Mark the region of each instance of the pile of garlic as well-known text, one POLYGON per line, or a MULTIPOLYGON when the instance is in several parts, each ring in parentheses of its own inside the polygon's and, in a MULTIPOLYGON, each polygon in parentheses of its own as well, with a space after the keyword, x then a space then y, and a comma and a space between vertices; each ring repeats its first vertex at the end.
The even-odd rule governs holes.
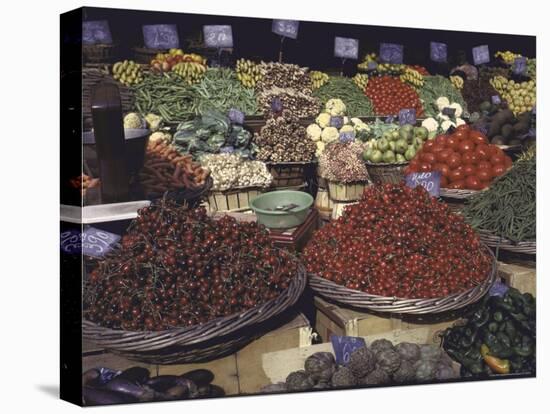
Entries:
POLYGON ((213 179, 213 190, 220 191, 242 187, 268 187, 271 183, 273 179, 264 162, 248 160, 237 154, 232 154, 222 153, 220 154, 210 154, 206 155, 201 158, 201 165, 209 170, 210 174, 213 179))

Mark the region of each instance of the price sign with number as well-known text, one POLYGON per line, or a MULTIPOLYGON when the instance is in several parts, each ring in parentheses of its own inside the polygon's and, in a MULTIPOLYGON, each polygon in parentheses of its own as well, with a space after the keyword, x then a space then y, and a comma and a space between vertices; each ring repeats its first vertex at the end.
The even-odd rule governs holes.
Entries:
POLYGON ((495 95, 491 96, 491 102, 495 105, 497 105, 501 103, 501 99, 499 95, 495 95))
POLYGON ((349 362, 351 354, 354 350, 365 347, 367 346, 364 339, 360 337, 342 336, 331 335, 330 339, 332 344, 335 355, 336 363, 340 365, 347 365, 349 362))
POLYGON ((203 28, 204 40, 205 46, 219 49, 224 48, 233 48, 233 40, 232 29, 231 25, 204 25, 203 28))
POLYGON ((120 240, 121 236, 105 231, 90 226, 86 228, 82 234, 82 253, 89 256, 96 257, 101 257, 111 251, 115 244, 120 240))
POLYGON ((144 25, 142 28, 145 47, 152 49, 162 49, 179 48, 179 38, 176 25, 168 24, 161 24, 157 25, 144 25))
POLYGON ((440 63, 448 61, 447 60, 447 44, 438 42, 430 42, 430 57, 432 61, 440 63))
POLYGON ((526 57, 519 57, 515 58, 512 66, 512 70, 514 74, 519 75, 524 75, 527 69, 527 61, 526 57))
POLYGON ((496 280, 490 288, 488 294, 489 292, 489 296, 497 296, 501 297, 504 296, 509 289, 509 287, 505 284, 500 281, 496 280))
POLYGON ((60 247, 63 252, 70 254, 81 254, 82 250, 81 235, 80 230, 72 229, 74 230, 68 230, 61 233, 60 238, 60 247))
POLYGON ((437 171, 430 172, 421 172, 408 174, 405 178, 406 185, 411 188, 415 188, 416 186, 420 185, 426 189, 429 193, 431 195, 435 197, 439 197, 440 193, 440 184, 441 172, 437 171))
POLYGON ((343 131, 345 132, 340 132, 339 137, 339 141, 344 143, 353 141, 355 138, 355 132, 353 131, 343 131))
POLYGON ((456 112, 456 108, 446 107, 442 109, 442 114, 450 117, 454 117, 456 112))
POLYGON ((334 56, 344 59, 357 59, 358 57, 359 43, 358 39, 351 38, 335 37, 334 48, 334 56))
POLYGON ((399 120, 399 124, 402 125, 409 124, 414 125, 416 122, 416 110, 414 109, 401 109, 398 114, 399 120))
POLYGON ((472 49, 472 53, 474 64, 477 65, 488 63, 490 62, 490 54, 488 45, 482 45, 475 47, 472 49))
POLYGON ((112 38, 108 22, 105 20, 98 21, 82 21, 82 43, 87 45, 96 44, 112 44, 112 38))
POLYGON ((380 43, 380 58, 384 63, 399 64, 403 64, 403 55, 404 49, 403 45, 399 44, 389 43, 380 43))
POLYGON ((329 122, 329 126, 339 129, 343 126, 343 117, 341 116, 331 116, 329 122))
POLYGON ((299 21, 291 20, 280 20, 274 19, 272 23, 272 32, 277 34, 281 36, 293 39, 296 39, 298 35, 299 21))
POLYGON ((245 116, 243 112, 237 109, 233 108, 231 108, 228 113, 228 117, 233 124, 236 124, 243 125, 245 116))

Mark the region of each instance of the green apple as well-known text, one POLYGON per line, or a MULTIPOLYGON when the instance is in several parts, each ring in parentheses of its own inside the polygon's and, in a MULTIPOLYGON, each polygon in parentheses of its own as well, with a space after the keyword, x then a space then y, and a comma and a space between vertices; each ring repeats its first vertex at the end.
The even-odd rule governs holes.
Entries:
POLYGON ((416 137, 420 138, 424 140, 428 138, 429 132, 427 128, 423 126, 418 126, 420 127, 414 127, 413 132, 414 137, 416 138, 416 137))
POLYGON ((416 154, 416 149, 414 145, 409 145, 404 155, 406 160, 410 161, 411 160, 413 159, 416 154))
POLYGON ((396 159, 393 151, 387 150, 389 151, 384 152, 383 157, 383 161, 386 163, 394 163, 396 159))
POLYGON ((380 163, 382 160, 383 155, 381 151, 379 150, 373 150, 370 156, 370 162, 375 163, 380 163))
POLYGON ((408 144, 406 139, 405 139, 402 138, 395 142, 395 151, 400 154, 404 154, 406 151, 408 147, 408 144))
POLYGON ((378 150, 382 151, 383 152, 388 150, 389 148, 389 143, 387 139, 383 138, 382 137, 379 141, 378 139, 377 146, 378 150))

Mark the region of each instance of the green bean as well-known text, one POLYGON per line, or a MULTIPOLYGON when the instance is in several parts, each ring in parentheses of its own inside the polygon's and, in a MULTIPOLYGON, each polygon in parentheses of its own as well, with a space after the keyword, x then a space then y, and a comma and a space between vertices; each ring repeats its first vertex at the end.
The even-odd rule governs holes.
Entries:
POLYGON ((346 113, 350 116, 371 116, 373 113, 371 101, 357 86, 352 79, 339 76, 329 77, 329 80, 321 87, 313 91, 313 95, 321 100, 324 105, 329 99, 338 98, 342 100, 346 106, 346 113))

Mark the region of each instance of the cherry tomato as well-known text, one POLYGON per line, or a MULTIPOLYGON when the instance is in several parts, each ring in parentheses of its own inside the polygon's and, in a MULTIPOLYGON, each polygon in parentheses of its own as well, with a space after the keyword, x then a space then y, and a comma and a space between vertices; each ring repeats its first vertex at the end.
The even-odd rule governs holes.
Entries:
POLYGON ((513 163, 511 158, 509 156, 505 156, 505 160, 504 164, 507 169, 511 167, 513 163))
POLYGON ((493 177, 497 177, 503 175, 506 171, 506 166, 505 168, 504 164, 494 164, 492 167, 492 175, 493 177))
POLYGON ((460 141, 468 137, 468 130, 464 128, 461 129, 460 126, 453 132, 452 136, 458 140, 459 141, 460 141))
POLYGON ((473 130, 470 130, 468 136, 470 140, 476 144, 487 144, 489 143, 487 138, 484 134, 479 131, 475 130, 471 129, 473 130))
POLYGON ((456 153, 454 153, 450 155, 447 160, 447 164, 451 170, 455 169, 459 166, 461 165, 461 158, 460 154, 456 153))
POLYGON ((480 190, 482 190, 488 187, 489 187, 490 183, 490 181, 481 181, 480 186, 480 190))
POLYGON ((441 144, 436 142, 436 145, 434 145, 431 151, 435 154, 436 154, 442 151, 446 150, 446 146, 443 144, 441 144))
POLYGON ((464 139, 459 143, 458 150, 460 153, 471 152, 474 150, 474 144, 468 139, 464 139))
POLYGON ((446 163, 449 157, 453 152, 451 149, 447 148, 437 153, 436 154, 436 159, 437 161, 442 163, 446 163))
POLYGON ((439 135, 435 138, 436 144, 437 144, 445 146, 448 138, 447 137, 446 135, 439 135))
POLYGON ((422 149, 422 150, 427 152, 431 151, 431 150, 435 145, 435 141, 433 140, 428 140, 423 144, 422 149))
POLYGON ((485 168, 479 167, 476 171, 476 175, 479 180, 482 181, 490 181, 492 178, 492 169, 490 168, 485 168))
POLYGON ((465 176, 464 175, 463 171, 458 169, 453 169, 455 170, 451 170, 451 171, 448 178, 452 182, 463 180, 465 176))
POLYGON ((467 189, 476 190, 480 190, 481 188, 481 181, 474 175, 470 175, 472 176, 467 177, 465 181, 465 184, 467 189))

